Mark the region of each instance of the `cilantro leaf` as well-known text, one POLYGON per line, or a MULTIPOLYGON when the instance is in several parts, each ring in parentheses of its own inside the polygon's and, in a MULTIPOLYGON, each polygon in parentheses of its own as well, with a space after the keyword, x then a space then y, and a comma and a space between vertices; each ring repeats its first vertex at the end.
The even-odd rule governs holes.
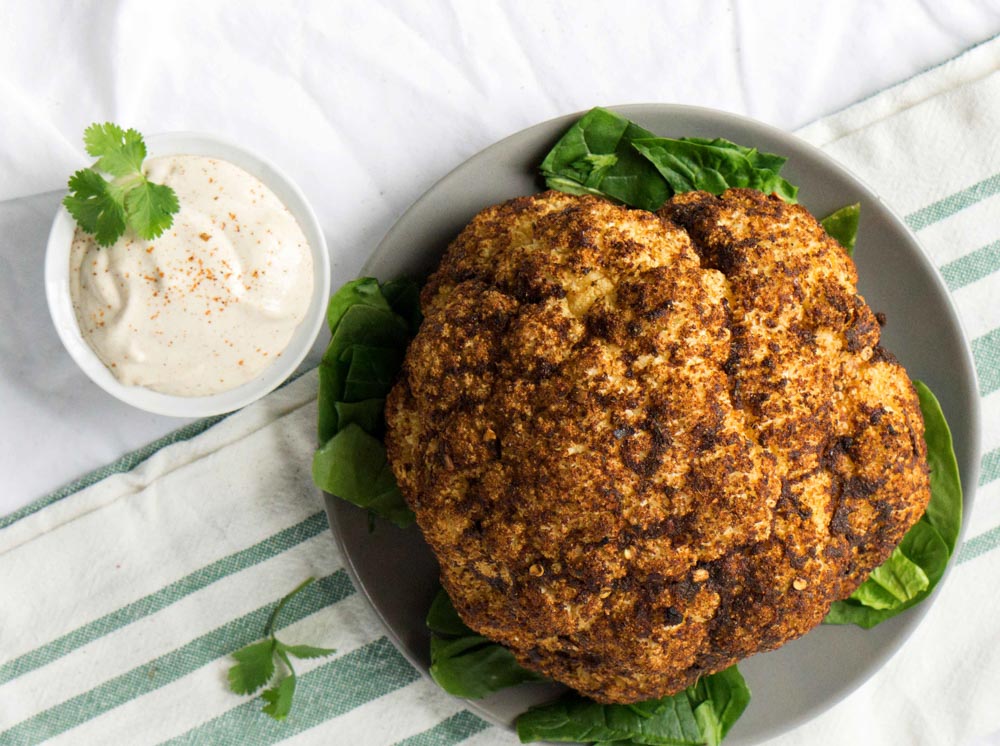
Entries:
POLYGON ((237 664, 231 667, 228 674, 228 678, 232 691, 239 694, 252 694, 268 683, 274 674, 275 670, 274 654, 276 642, 272 637, 257 643, 252 644, 233 653, 232 657, 237 660, 237 664))
POLYGON ((143 181, 130 189, 125 196, 124 204, 129 223, 143 239, 151 239, 160 236, 172 223, 172 214, 180 210, 175 192, 168 186, 143 181))
POLYGON ((262 692, 261 696, 267 704, 261 710, 276 720, 284 721, 290 712, 297 679, 293 674, 280 681, 277 685, 262 692))
POLYGON ((280 612, 293 597, 313 582, 314 578, 310 577, 281 599, 268 617, 264 630, 265 639, 236 651, 232 655, 238 663, 230 668, 228 676, 230 689, 236 694, 253 694, 271 681, 277 670, 279 660, 289 673, 260 694, 265 703, 261 711, 279 721, 284 721, 290 712, 296 685, 296 675, 288 655, 303 659, 323 657, 336 652, 335 650, 306 645, 286 645, 276 638, 274 631, 280 612))
POLYGON ((72 216, 85 231, 94 235, 98 243, 103 246, 109 246, 125 231, 126 216, 123 204, 111 193, 110 184, 98 173, 90 169, 81 169, 73 174, 68 182, 72 193, 64 198, 63 203, 72 216))
POLYGON ((87 152, 98 159, 90 168, 77 171, 71 177, 68 184, 70 191, 63 203, 82 229, 92 234, 99 245, 110 246, 130 228, 142 238, 149 239, 157 237, 172 224, 173 216, 180 208, 176 193, 169 186, 151 183, 141 168, 147 152, 142 135, 134 129, 124 129, 112 123, 94 124, 85 129, 84 141, 87 152), (109 174, 114 178, 108 182, 101 173, 109 174))
POLYGON ((117 176, 125 176, 141 171, 142 164, 146 156, 146 148, 142 135, 134 129, 124 130, 113 123, 95 124, 89 126, 84 133, 84 141, 87 153, 100 159, 93 166, 98 170, 117 176))
POLYGON ((98 157, 118 147, 124 139, 125 130, 113 123, 107 122, 103 124, 93 123, 84 130, 84 143, 88 154, 98 157))

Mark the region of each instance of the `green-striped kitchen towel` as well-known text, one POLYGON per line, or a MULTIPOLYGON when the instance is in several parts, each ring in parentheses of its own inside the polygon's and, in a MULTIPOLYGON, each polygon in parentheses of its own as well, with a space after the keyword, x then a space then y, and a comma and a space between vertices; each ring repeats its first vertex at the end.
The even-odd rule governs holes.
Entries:
MULTIPOLYGON (((101 470, 99 480, 80 480, 79 489, 0 523, 0 744, 34 743, 45 739, 72 744, 234 743, 399 744, 434 746, 462 742, 479 746, 516 743, 513 735, 483 722, 418 674, 391 645, 379 623, 347 578, 308 473, 314 438, 316 375, 312 372, 239 413, 144 449, 141 455, 101 470), (260 714, 260 701, 231 694, 225 685, 230 652, 257 639, 275 601, 309 574, 321 579, 295 599, 282 619, 286 639, 337 648, 334 657, 301 662, 294 714, 282 724, 260 714)), ((909 223, 947 279, 973 342, 983 398, 984 454, 978 499, 958 565, 923 625, 894 659, 857 694, 776 743, 952 744, 1000 728, 1000 593, 1000 457, 1000 44, 995 39, 934 70, 805 129, 803 134, 867 180, 909 223)))

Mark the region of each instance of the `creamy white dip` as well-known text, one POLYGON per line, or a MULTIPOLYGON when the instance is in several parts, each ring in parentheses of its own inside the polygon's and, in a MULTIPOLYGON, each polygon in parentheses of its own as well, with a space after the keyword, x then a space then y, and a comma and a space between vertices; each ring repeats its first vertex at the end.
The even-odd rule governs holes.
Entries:
POLYGON ((313 287, 312 259, 306 237, 290 211, 260 180, 229 162, 201 156, 181 155, 147 159, 144 169, 151 181, 172 186, 181 206, 171 225, 158 239, 143 240, 130 231, 110 247, 99 247, 90 235, 77 228, 70 255, 70 281, 72 300, 82 335, 119 381, 172 395, 205 396, 232 389, 255 378, 285 349, 310 303, 313 287))

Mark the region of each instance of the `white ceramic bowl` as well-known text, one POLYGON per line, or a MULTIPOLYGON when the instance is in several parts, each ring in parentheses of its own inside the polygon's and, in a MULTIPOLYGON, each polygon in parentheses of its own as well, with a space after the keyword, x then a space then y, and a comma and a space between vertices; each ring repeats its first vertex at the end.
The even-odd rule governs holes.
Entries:
POLYGON ((133 406, 157 414, 181 417, 201 417, 233 411, 259 399, 285 381, 308 354, 324 321, 326 304, 330 293, 330 263, 325 239, 317 219, 301 190, 275 165, 236 145, 211 135, 189 132, 176 132, 145 137, 149 157, 186 154, 215 157, 235 164, 254 176, 270 188, 291 212, 303 231, 311 249, 314 280, 310 306, 282 354, 256 378, 236 388, 210 396, 190 397, 167 395, 147 388, 122 384, 112 374, 81 335, 70 294, 70 251, 76 224, 66 209, 62 206, 56 216, 50 233, 46 252, 45 283, 48 306, 58 334, 71 357, 91 380, 113 396, 133 406))

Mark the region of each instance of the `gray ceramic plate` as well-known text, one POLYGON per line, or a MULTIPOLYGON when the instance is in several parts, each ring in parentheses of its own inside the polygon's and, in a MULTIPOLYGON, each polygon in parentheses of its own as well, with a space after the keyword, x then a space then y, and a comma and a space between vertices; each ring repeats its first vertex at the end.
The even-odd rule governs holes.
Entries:
MULTIPOLYGON (((862 218, 856 254, 862 294, 873 308, 888 316, 883 339, 913 376, 924 381, 936 392, 952 428, 965 494, 965 517, 969 515, 978 473, 979 399, 971 353, 943 282, 902 221, 863 183, 817 149, 780 130, 735 115, 687 106, 649 104, 618 107, 619 112, 660 135, 721 137, 789 157, 782 175, 800 187, 800 201, 818 217, 860 200, 862 218)), ((758 743, 789 730, 824 711, 864 682, 900 648, 927 612, 933 599, 869 631, 854 627, 822 627, 772 653, 759 655, 739 664, 754 694, 749 708, 727 738, 727 746, 758 743)), ((386 280, 405 274, 421 276, 434 266, 447 245, 478 210, 512 197, 539 191, 534 171, 545 154, 578 114, 538 124, 507 138, 469 159, 426 192, 389 231, 365 267, 365 273, 386 280)), ((383 522, 370 534, 365 512, 327 496, 327 512, 354 581, 370 601, 398 648, 422 671, 427 671, 429 643, 423 620, 437 585, 437 567, 417 528, 403 531, 383 522)), ((524 685, 467 705, 489 721, 510 727, 518 713, 554 695, 555 687, 524 685)))

